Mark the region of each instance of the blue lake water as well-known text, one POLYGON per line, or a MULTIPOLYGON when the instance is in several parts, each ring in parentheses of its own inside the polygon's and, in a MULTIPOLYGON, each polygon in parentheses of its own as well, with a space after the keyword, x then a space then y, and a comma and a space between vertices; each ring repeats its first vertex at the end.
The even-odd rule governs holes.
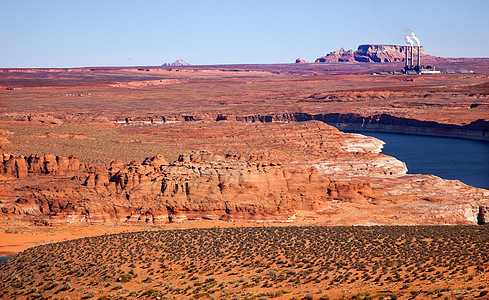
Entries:
POLYGON ((404 134, 376 132, 354 132, 365 135, 375 137, 382 140, 386 143, 382 149, 382 153, 396 158, 406 163, 409 174, 432 174, 445 179, 457 179, 469 185, 481 188, 489 189, 489 143, 487 142, 462 139, 404 134))
POLYGON ((7 260, 12 257, 14 256, 10 255, 8 256, 0 256, 0 263, 1 263, 7 260))

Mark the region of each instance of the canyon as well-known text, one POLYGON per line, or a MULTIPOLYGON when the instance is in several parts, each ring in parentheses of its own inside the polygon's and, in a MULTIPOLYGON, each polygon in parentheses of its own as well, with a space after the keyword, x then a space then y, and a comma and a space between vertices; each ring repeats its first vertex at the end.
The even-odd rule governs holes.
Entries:
POLYGON ((371 225, 486 224, 489 220, 489 191, 429 175, 407 174, 405 163, 380 153, 383 141, 357 134, 344 133, 339 130, 368 130, 448 136, 488 141, 489 119, 489 59, 437 59, 437 65, 447 70, 464 68, 477 70, 472 74, 444 74, 433 76, 391 75, 371 75, 382 68, 389 70, 401 69, 403 63, 398 61, 379 64, 351 62, 345 65, 335 62, 316 64, 139 67, 135 68, 23 69, 0 69, 0 212, 3 232, 39 232, 43 230, 83 230, 87 228, 101 228, 108 233, 150 227, 159 228, 200 227, 267 224, 324 225, 371 225))
MULTIPOLYGON (((186 135, 197 136, 206 141, 214 138, 215 144, 206 146, 206 150, 191 150, 170 163, 161 155, 127 163, 114 161, 102 166, 83 163, 77 158, 48 155, 13 156, 4 154, 0 168, 5 196, 2 200, 2 213, 8 218, 18 218, 45 225, 92 223, 143 223, 160 224, 190 220, 243 220, 257 222, 292 222, 298 218, 297 211, 307 212, 309 218, 333 225, 389 224, 394 220, 400 224, 460 224, 485 223, 489 217, 485 212, 489 204, 487 191, 470 187, 456 181, 449 181, 426 175, 406 175, 406 166, 394 158, 379 154, 382 141, 356 134, 345 134, 322 122, 311 121, 296 123, 249 124, 236 123, 219 124, 219 129, 208 126, 185 130, 186 135), (372 213, 382 207, 382 214, 372 213)), ((154 134, 162 138, 170 138, 155 130, 154 134)), ((173 143, 185 142, 183 136, 179 141, 172 136, 173 143)), ((205 146, 198 142, 192 146, 197 149, 205 146)))

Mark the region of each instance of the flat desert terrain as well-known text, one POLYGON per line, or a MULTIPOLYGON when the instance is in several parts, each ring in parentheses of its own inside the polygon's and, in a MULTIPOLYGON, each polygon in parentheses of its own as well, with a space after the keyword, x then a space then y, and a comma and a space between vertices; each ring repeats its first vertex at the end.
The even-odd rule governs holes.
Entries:
POLYGON ((5 299, 122 299, 127 298, 168 299, 205 298, 234 299, 341 299, 488 299, 488 252, 489 191, 431 175, 407 174, 406 163, 381 153, 383 142, 377 139, 340 130, 367 130, 434 135, 489 141, 489 59, 438 59, 437 68, 448 72, 437 75, 396 75, 384 73, 402 69, 403 63, 334 63, 160 67, 107 67, 60 69, 0 69, 0 255, 17 255, 0 265, 0 298, 5 299))

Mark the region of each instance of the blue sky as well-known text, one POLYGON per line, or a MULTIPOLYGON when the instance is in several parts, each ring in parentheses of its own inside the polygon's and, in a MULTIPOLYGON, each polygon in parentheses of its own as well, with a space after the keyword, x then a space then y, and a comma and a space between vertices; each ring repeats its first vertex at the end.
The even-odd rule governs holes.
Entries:
POLYGON ((342 47, 355 50, 359 44, 404 44, 405 28, 414 31, 429 54, 450 57, 489 57, 489 0, 404 1, 388 0, 338 1, 237 0, 219 1, 165 1, 43 0, 0 0, 0 68, 159 65, 181 58, 192 64, 289 63, 299 57, 309 61, 342 47))

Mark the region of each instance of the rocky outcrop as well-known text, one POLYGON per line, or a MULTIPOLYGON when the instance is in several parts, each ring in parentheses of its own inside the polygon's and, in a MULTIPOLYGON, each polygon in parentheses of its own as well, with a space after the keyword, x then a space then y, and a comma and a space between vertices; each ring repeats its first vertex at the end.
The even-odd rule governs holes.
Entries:
MULTIPOLYGON (((440 122, 418 120, 411 118, 399 117, 388 114, 378 114, 365 116, 357 113, 320 113, 316 114, 306 113, 287 113, 283 114, 255 115, 244 116, 227 115, 219 115, 217 120, 233 120, 241 122, 259 122, 263 123, 284 122, 302 122, 314 120, 323 122, 344 131, 367 131, 388 132, 412 134, 464 138, 476 140, 489 141, 489 120, 480 119, 463 125, 439 123, 440 122)), ((341 102, 350 100, 346 97, 332 93, 325 95, 313 95, 305 101, 334 101, 341 102)), ((381 99, 386 96, 377 95, 366 97, 381 99)), ((353 98, 358 99, 358 96, 352 96, 353 98)))
POLYGON ((489 207, 487 206, 479 206, 479 211, 477 215, 477 222, 480 226, 481 225, 489 224, 489 207))
MULTIPOLYGON (((344 131, 367 131, 388 132, 412 134, 464 138, 475 140, 489 141, 489 120, 480 119, 463 125, 449 124, 431 121, 426 121, 403 117, 399 117, 388 114, 378 114, 365 116, 357 113, 320 113, 316 114, 306 113, 286 113, 284 114, 252 115, 247 116, 219 115, 216 120, 226 120, 242 122, 259 122, 263 123, 284 122, 302 122, 314 120, 323 122, 344 131)), ((344 96, 337 95, 333 93, 326 96, 317 96, 323 101, 347 101, 344 96)), ((378 94, 371 96, 366 95, 372 99, 376 98, 382 100, 384 96, 378 94)), ((352 97, 358 100, 358 95, 352 97)), ((193 118, 197 120, 201 118, 197 117, 193 118)))
MULTIPOLYGON (((390 45, 377 45, 367 44, 365 45, 360 45, 356 51, 350 50, 346 51, 343 47, 339 50, 331 52, 325 56, 316 59, 315 63, 334 62, 397 62, 404 61, 408 46, 390 45)), ((422 46, 420 46, 420 54, 423 59, 431 56, 425 53, 422 46)), ((414 52, 417 56, 417 46, 414 52)))
MULTIPOLYGON (((69 182, 63 182, 64 186, 58 185, 48 185, 41 188, 23 187, 23 196, 8 205, 3 205, 2 212, 8 214, 20 214, 44 216, 52 223, 89 222, 159 222, 207 219, 270 221, 293 221, 296 209, 315 210, 323 209, 329 200, 337 200, 349 202, 363 202, 373 195, 370 184, 352 180, 348 181, 332 180, 313 167, 288 168, 280 163, 261 160, 255 156, 227 155, 219 155, 200 151, 180 156, 176 162, 170 164, 161 156, 148 158, 142 163, 135 162, 125 165, 115 161, 105 168, 89 169, 87 175, 73 176, 69 182)), ((7 165, 17 162, 25 162, 25 171, 31 167, 25 158, 9 158, 7 165)), ((45 167, 42 174, 54 174, 51 168, 45 167)), ((45 161, 53 161, 49 156, 45 161)))
POLYGON ((0 150, 5 144, 9 144, 11 142, 8 139, 9 136, 13 135, 13 132, 12 132, 8 130, 1 130, 0 128, 0 150))
POLYGON ((2 197, 0 204, 1 213, 6 217, 16 216, 42 224, 119 223, 145 223, 158 224, 191 220, 242 220, 260 222, 293 222, 300 211, 321 217, 326 224, 389 224, 393 221, 400 224, 484 224, 488 223, 489 192, 473 188, 456 181, 443 180, 434 176, 405 175, 405 165, 392 158, 381 155, 370 163, 352 165, 350 160, 345 160, 345 164, 328 162, 311 165, 284 164, 267 160, 257 154, 217 154, 206 151, 198 151, 180 156, 177 161, 170 163, 160 156, 147 158, 142 163, 134 162, 126 164, 116 161, 106 166, 81 170, 74 176, 55 176, 47 174, 36 177, 36 185, 20 185, 10 192, 8 197, 2 197))
POLYGON ((478 120, 465 125, 444 124, 436 122, 415 120, 417 119, 395 117, 388 114, 383 114, 371 116, 362 116, 358 114, 342 114, 335 113, 331 114, 317 114, 313 115, 307 114, 294 114, 295 120, 300 121, 317 120, 322 121, 341 130, 362 131, 371 131, 390 132, 414 134, 465 138, 477 140, 489 141, 489 121, 485 120, 478 120))
POLYGON ((40 175, 44 174, 59 175, 64 175, 68 173, 84 169, 89 165, 80 162, 78 158, 72 156, 68 157, 49 155, 31 155, 27 157, 23 156, 18 156, 3 154, 0 163, 0 175, 12 176, 18 178, 25 178, 29 175, 40 175))
MULTIPOLYGON (((185 124, 186 132, 179 126, 159 138, 181 145, 186 149, 207 149, 186 152, 171 163, 161 156, 153 156, 140 161, 125 163, 118 161, 96 166, 82 163, 75 157, 68 158, 50 155, 13 156, 4 154, 0 166, 0 209, 5 219, 29 221, 39 224, 122 223, 132 222, 157 224, 190 220, 244 220, 258 222, 291 222, 317 219, 323 224, 339 225, 364 224, 470 224, 487 222, 487 212, 479 207, 489 207, 489 191, 474 188, 457 181, 443 180, 435 176, 407 175, 405 164, 392 157, 381 154, 382 141, 356 134, 346 134, 324 123, 324 115, 318 115, 318 121, 300 122, 267 122, 268 118, 263 118, 264 123, 213 122, 205 125, 194 123, 185 124), (198 136, 207 143, 198 146, 187 135, 198 136)), ((293 118, 297 121, 303 121, 312 116, 283 114, 280 118, 293 118)), ((272 121, 279 117, 269 116, 272 121)), ((149 132, 152 127, 143 128, 149 132)))
POLYGON ((308 61, 304 60, 300 58, 297 58, 295 62, 296 63, 311 63, 308 61))
POLYGON ((181 59, 177 59, 175 62, 171 63, 165 63, 161 65, 163 66, 191 66, 190 64, 181 59))
POLYGON ((348 50, 347 52, 344 48, 340 48, 342 49, 331 52, 325 56, 319 58, 314 62, 350 62, 355 61, 354 54, 356 53, 352 50, 348 50))

